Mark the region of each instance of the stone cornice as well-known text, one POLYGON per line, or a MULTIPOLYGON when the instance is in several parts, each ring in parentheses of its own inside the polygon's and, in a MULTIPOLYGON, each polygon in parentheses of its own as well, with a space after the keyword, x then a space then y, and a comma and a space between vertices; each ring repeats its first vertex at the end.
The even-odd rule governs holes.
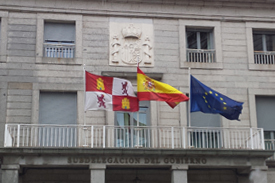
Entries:
POLYGON ((270 1, 264 2, 257 0, 247 2, 233 1, 220 1, 216 0, 208 1, 170 1, 145 1, 141 3, 133 1, 120 1, 120 3, 109 1, 98 2, 92 1, 72 1, 64 6, 64 4, 58 3, 58 0, 54 3, 48 3, 41 1, 36 1, 31 5, 24 3, 24 1, 18 1, 15 3, 8 1, 4 3, 0 6, 0 10, 4 11, 15 12, 42 13, 57 13, 89 15, 100 16, 116 16, 127 17, 131 16, 143 18, 160 18, 183 19, 199 19, 227 21, 261 21, 274 22, 275 17, 273 11, 275 8, 275 3, 270 1))
POLYGON ((0 156, 19 156, 17 155, 26 156, 30 156, 53 155, 82 155, 80 156, 87 155, 99 155, 126 156, 124 155, 133 156, 191 156, 224 157, 250 157, 267 158, 273 155, 275 151, 261 150, 222 150, 204 149, 206 150, 200 149, 184 149, 186 150, 178 149, 174 149, 169 150, 163 149, 116 149, 118 148, 98 149, 94 148, 92 149, 70 148, 62 148, 64 149, 58 148, 0 148, 0 156))
MULTIPOLYGON (((101 74, 102 76, 106 76, 117 77, 128 79, 136 79, 137 75, 137 72, 123 72, 107 71, 102 71, 101 74)), ((147 76, 153 79, 157 80, 161 80, 163 76, 163 73, 145 73, 147 76)))

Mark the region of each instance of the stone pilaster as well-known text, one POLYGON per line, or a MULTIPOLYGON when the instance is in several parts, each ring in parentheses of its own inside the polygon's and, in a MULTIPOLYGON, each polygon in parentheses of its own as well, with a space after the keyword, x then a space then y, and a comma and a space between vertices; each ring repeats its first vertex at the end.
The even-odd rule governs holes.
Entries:
POLYGON ((18 165, 1 165, 2 173, 2 183, 18 183, 19 181, 19 172, 20 166, 18 165))
POLYGON ((188 167, 188 165, 174 165, 171 167, 172 173, 172 178, 171 183, 188 183, 187 173, 188 167))
POLYGON ((93 183, 105 183, 105 175, 106 165, 102 164, 91 164, 89 168, 90 168, 91 173, 91 177, 90 182, 93 183))

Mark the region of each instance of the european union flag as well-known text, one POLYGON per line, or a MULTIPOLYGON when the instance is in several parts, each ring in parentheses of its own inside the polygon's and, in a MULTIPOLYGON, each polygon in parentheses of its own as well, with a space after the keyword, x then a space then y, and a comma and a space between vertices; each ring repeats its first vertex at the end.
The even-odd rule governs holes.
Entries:
POLYGON ((242 102, 238 102, 227 97, 214 90, 213 90, 202 83, 194 77, 191 74, 191 87, 190 91, 191 95, 190 99, 191 101, 191 112, 193 112, 200 111, 204 113, 208 113, 219 114, 230 120, 239 120, 239 116, 241 113, 243 106, 242 108, 243 103, 242 102))

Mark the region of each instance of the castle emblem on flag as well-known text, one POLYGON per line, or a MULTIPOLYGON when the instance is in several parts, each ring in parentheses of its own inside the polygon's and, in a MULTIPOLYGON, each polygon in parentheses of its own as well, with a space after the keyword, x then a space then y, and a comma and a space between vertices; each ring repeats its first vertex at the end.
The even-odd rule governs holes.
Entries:
POLYGON ((154 80, 153 82, 150 78, 146 78, 144 82, 143 83, 144 89, 147 90, 151 91, 155 91, 155 85, 154 80))
POLYGON ((104 80, 102 78, 98 78, 97 81, 97 89, 99 90, 103 90, 104 92, 105 89, 104 84, 104 80))
POLYGON ((124 98, 123 100, 122 98, 122 108, 125 109, 130 109, 130 102, 128 98, 124 98))
POLYGON ((127 82, 123 83, 122 81, 121 85, 122 83, 122 94, 126 94, 128 97, 127 85, 129 84, 127 82))
POLYGON ((97 107, 102 107, 106 108, 105 103, 104 95, 102 93, 101 95, 97 95, 97 96, 98 101, 96 102, 100 105, 97 107))

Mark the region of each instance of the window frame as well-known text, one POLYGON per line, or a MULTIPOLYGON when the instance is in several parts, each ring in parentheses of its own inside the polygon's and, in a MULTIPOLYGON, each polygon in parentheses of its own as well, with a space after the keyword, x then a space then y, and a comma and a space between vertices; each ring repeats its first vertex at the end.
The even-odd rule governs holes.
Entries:
MULTIPOLYGON (((52 58, 60 58, 71 59, 75 58, 75 22, 58 22, 44 21, 44 31, 43 50, 43 57, 52 58), (74 40, 68 41, 64 41, 59 39, 53 40, 49 40, 44 37, 48 37, 45 33, 45 31, 47 23, 49 27, 51 27, 51 23, 56 24, 62 24, 65 26, 70 25, 72 26, 73 24, 74 33, 73 38, 74 36, 74 40), (51 55, 50 53, 54 48, 55 50, 52 56, 51 55), (46 47, 47 49, 48 50, 52 50, 50 51, 46 51, 46 47), (59 56, 62 55, 62 57, 59 56)), ((71 28, 73 27, 68 26, 71 28)), ((50 32, 48 31, 47 31, 48 33, 50 32)))
POLYGON ((84 94, 83 89, 81 90, 78 88, 74 86, 69 86, 66 84, 60 84, 56 85, 50 84, 43 84, 35 83, 33 84, 32 99, 32 107, 31 124, 39 124, 39 106, 40 92, 76 92, 77 96, 77 120, 76 124, 79 125, 83 125, 84 123, 84 117, 83 113, 84 109, 84 94))
POLYGON ((76 65, 81 65, 82 63, 82 15, 74 15, 54 14, 47 14, 39 13, 37 16, 37 26, 36 57, 36 63, 51 64, 64 64, 69 65, 67 64, 76 65), (44 22, 47 22, 45 21, 54 22, 58 22, 62 23, 71 22, 75 22, 75 49, 74 58, 59 58, 45 57, 43 56, 44 38, 44 22))
POLYGON ((0 11, 0 18, 1 30, 0 34, 1 38, 0 41, 1 39, 0 54, 0 63, 3 62, 7 62, 7 44, 8 38, 6 37, 8 37, 7 33, 8 25, 8 12, 4 11, 0 11))
POLYGON ((257 118, 256 103, 256 96, 275 96, 274 93, 275 93, 275 89, 253 89, 249 88, 248 91, 248 102, 250 122, 250 127, 254 128, 258 128, 257 118))
POLYGON ((210 21, 190 20, 179 20, 179 32, 180 60, 180 68, 187 68, 191 67, 192 68, 213 69, 223 69, 223 65, 222 50, 221 45, 222 47, 221 38, 221 23, 218 21, 210 21), (215 62, 209 63, 191 62, 187 62, 187 56, 186 51, 187 53, 187 43, 186 36, 187 32, 186 29, 190 29, 194 28, 204 30, 213 30, 213 46, 215 50, 215 62))
POLYGON ((260 30, 262 30, 258 32, 274 32, 275 34, 275 25, 272 23, 262 23, 250 22, 246 22, 246 30, 247 46, 248 62, 248 66, 249 70, 275 70, 275 64, 255 64, 254 61, 254 52, 253 35, 254 31, 260 30))

